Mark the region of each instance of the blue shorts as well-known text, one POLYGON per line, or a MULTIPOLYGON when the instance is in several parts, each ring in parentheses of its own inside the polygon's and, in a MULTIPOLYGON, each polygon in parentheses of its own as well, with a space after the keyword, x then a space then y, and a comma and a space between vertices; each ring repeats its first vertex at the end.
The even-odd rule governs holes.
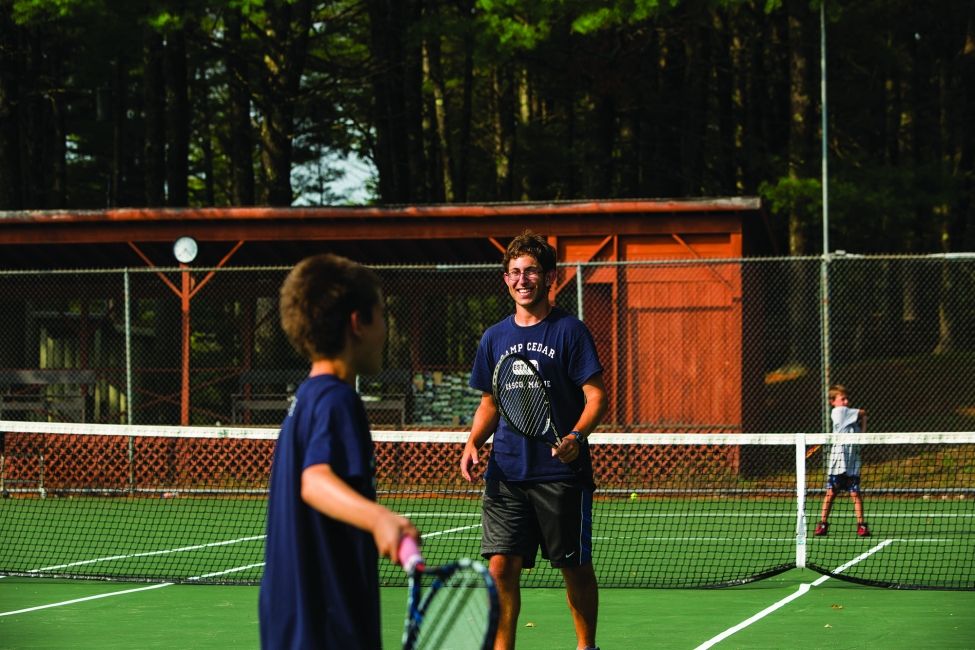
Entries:
POLYGON ((493 555, 520 555, 523 559, 523 568, 534 568, 536 555, 540 546, 544 558, 557 568, 587 565, 592 562, 592 490, 579 482, 563 481, 536 483, 487 480, 482 505, 482 557, 489 558, 493 555))
POLYGON ((827 487, 835 492, 842 491, 847 491, 853 494, 860 493, 860 476, 857 475, 853 476, 844 473, 837 475, 829 475, 827 481, 827 487))

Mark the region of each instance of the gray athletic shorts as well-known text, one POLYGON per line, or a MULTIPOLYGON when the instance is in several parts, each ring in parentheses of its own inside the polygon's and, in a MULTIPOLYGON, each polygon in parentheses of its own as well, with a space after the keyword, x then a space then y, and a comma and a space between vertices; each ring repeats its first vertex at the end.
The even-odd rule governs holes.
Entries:
POLYGON ((588 565, 592 560, 592 490, 577 482, 565 481, 540 483, 487 480, 482 505, 482 557, 489 558, 493 555, 520 555, 523 559, 523 568, 534 568, 537 549, 541 548, 543 558, 548 559, 554 568, 588 565))

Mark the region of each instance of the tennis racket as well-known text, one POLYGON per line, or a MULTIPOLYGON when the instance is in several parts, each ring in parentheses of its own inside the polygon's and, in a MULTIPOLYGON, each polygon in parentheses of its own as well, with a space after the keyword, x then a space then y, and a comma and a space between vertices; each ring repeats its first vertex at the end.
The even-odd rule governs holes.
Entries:
POLYGON ((399 559, 409 576, 408 605, 403 637, 403 650, 488 650, 493 647, 498 623, 498 596, 494 582, 488 571, 481 563, 467 559, 461 559, 441 567, 427 567, 414 540, 409 537, 403 537, 399 550, 399 559))
POLYGON ((501 358, 495 368, 492 380, 493 396, 501 414, 513 429, 527 438, 544 442, 553 448, 557 448, 563 439, 552 419, 551 401, 544 380, 532 362, 520 354, 512 353, 501 358))

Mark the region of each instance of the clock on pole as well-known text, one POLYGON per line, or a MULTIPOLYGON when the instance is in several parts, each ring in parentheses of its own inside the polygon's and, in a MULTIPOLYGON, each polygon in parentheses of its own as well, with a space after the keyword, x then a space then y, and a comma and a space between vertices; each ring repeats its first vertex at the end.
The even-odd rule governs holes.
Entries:
POLYGON ((195 239, 189 236, 181 236, 173 243, 173 252, 174 256, 178 262, 186 264, 191 263, 196 257, 198 253, 198 245, 195 239))

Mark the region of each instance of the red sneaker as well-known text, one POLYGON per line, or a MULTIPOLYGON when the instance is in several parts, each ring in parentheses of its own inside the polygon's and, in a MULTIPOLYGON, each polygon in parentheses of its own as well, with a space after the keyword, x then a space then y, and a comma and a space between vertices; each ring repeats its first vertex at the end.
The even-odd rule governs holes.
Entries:
POLYGON ((857 525, 857 535, 861 537, 870 537, 870 532, 865 522, 857 525))
POLYGON ((823 536, 827 535, 828 531, 828 523, 824 522, 819 522, 816 527, 814 532, 814 536, 823 536))

